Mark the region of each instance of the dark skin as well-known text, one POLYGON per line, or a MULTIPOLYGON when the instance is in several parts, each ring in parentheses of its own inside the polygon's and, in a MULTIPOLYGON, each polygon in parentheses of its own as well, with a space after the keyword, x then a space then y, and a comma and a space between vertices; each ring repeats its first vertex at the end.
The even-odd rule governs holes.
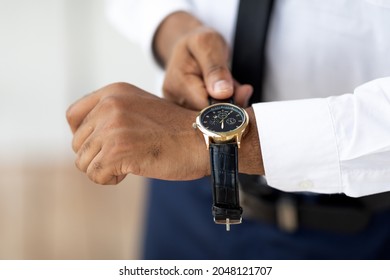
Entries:
MULTIPOLYGON (((238 85, 232 78, 227 66, 227 52, 220 53, 218 48, 209 48, 209 51, 203 52, 202 48, 213 42, 211 36, 217 40, 222 48, 227 48, 220 35, 208 28, 204 27, 195 19, 184 13, 175 13, 168 17, 159 28, 155 39, 156 53, 163 65, 167 65, 167 75, 164 86, 164 90, 167 100, 159 98, 132 85, 124 83, 115 83, 102 88, 93 93, 82 98, 73 104, 67 111, 67 119, 74 136, 72 146, 77 156, 75 165, 93 181, 100 184, 119 184, 129 173, 146 177, 170 180, 191 180, 210 175, 209 158, 203 136, 198 130, 192 127, 199 110, 207 105, 208 93, 216 98, 226 98, 231 96, 234 88, 237 103, 244 105, 253 90, 249 85, 238 85), (170 19, 184 21, 177 30, 164 33, 165 25, 170 23, 170 19), (232 86, 221 87, 216 91, 208 92, 214 88, 212 83, 222 79, 232 86), (193 38, 200 43, 195 45, 196 50, 190 50, 188 44, 193 38), (193 55, 199 51, 200 57, 204 53, 209 53, 213 58, 198 58, 193 55), (161 40, 167 44, 165 47, 159 45, 161 40), (205 63, 214 62, 205 67, 201 61, 205 63), (160 46, 164 53, 159 53, 160 46), (224 60, 223 66, 218 64, 224 60), (213 56, 214 51, 219 52, 213 56)), ((240 172, 250 174, 264 174, 258 135, 254 115, 252 108, 246 108, 250 121, 248 132, 242 142, 239 154, 240 172)))

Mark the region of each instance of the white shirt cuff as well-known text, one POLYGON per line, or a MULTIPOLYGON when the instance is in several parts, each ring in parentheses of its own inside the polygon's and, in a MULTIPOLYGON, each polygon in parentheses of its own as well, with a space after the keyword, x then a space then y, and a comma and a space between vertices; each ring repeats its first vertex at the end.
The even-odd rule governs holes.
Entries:
POLYGON ((259 103, 253 105, 256 118, 266 178, 269 185, 275 188, 288 192, 297 191, 328 193, 340 193, 342 189, 338 152, 332 119, 326 99, 309 99, 305 100, 259 103))

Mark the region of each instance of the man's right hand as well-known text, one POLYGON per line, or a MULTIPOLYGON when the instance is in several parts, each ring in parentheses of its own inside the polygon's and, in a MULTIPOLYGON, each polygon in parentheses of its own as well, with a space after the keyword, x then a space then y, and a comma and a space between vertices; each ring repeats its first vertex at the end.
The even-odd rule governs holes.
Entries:
POLYGON ((229 56, 229 49, 221 35, 213 29, 204 26, 190 14, 183 12, 177 12, 167 17, 160 26, 156 33, 154 43, 154 50, 156 55, 166 69, 166 74, 163 87, 164 96, 168 99, 178 104, 187 108, 199 110, 207 106, 209 96, 215 99, 227 99, 234 95, 235 103, 243 107, 246 107, 253 90, 252 86, 248 85, 241 85, 233 79, 228 66, 229 56))

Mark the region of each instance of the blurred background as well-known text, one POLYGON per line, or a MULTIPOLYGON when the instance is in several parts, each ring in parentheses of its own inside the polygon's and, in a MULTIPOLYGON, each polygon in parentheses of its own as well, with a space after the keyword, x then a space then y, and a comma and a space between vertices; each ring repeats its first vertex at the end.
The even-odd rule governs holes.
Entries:
POLYGON ((146 189, 142 177, 128 176, 119 186, 99 186, 89 181, 86 176, 78 171, 74 165, 74 155, 71 149, 71 134, 65 119, 66 108, 77 99, 90 92, 112 82, 122 81, 133 83, 149 91, 155 90, 155 70, 144 53, 137 47, 120 35, 106 20, 104 0, 34 0, 0 0, 0 259, 135 259, 139 257, 146 189))

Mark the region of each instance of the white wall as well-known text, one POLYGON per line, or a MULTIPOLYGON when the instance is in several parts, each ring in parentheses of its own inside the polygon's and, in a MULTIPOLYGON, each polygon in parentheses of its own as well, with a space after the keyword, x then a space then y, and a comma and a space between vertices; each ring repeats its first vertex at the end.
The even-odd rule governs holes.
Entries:
POLYGON ((71 149, 71 134, 65 119, 66 108, 78 98, 111 82, 126 81, 151 91, 155 88, 155 70, 140 50, 117 33, 107 22, 104 13, 104 0, 0 0, 0 259, 126 259, 138 257, 141 243, 145 187, 142 178, 129 176, 117 187, 104 187, 94 184, 73 166, 74 155, 71 149))
POLYGON ((72 157, 73 155, 70 149, 71 135, 65 120, 65 112, 68 105, 78 98, 106 84, 117 81, 126 81, 137 85, 150 91, 154 90, 154 69, 149 61, 139 49, 116 32, 108 23, 104 14, 104 0, 0 0, 0 163, 12 164, 22 161, 45 161, 54 159, 64 155, 72 157))

